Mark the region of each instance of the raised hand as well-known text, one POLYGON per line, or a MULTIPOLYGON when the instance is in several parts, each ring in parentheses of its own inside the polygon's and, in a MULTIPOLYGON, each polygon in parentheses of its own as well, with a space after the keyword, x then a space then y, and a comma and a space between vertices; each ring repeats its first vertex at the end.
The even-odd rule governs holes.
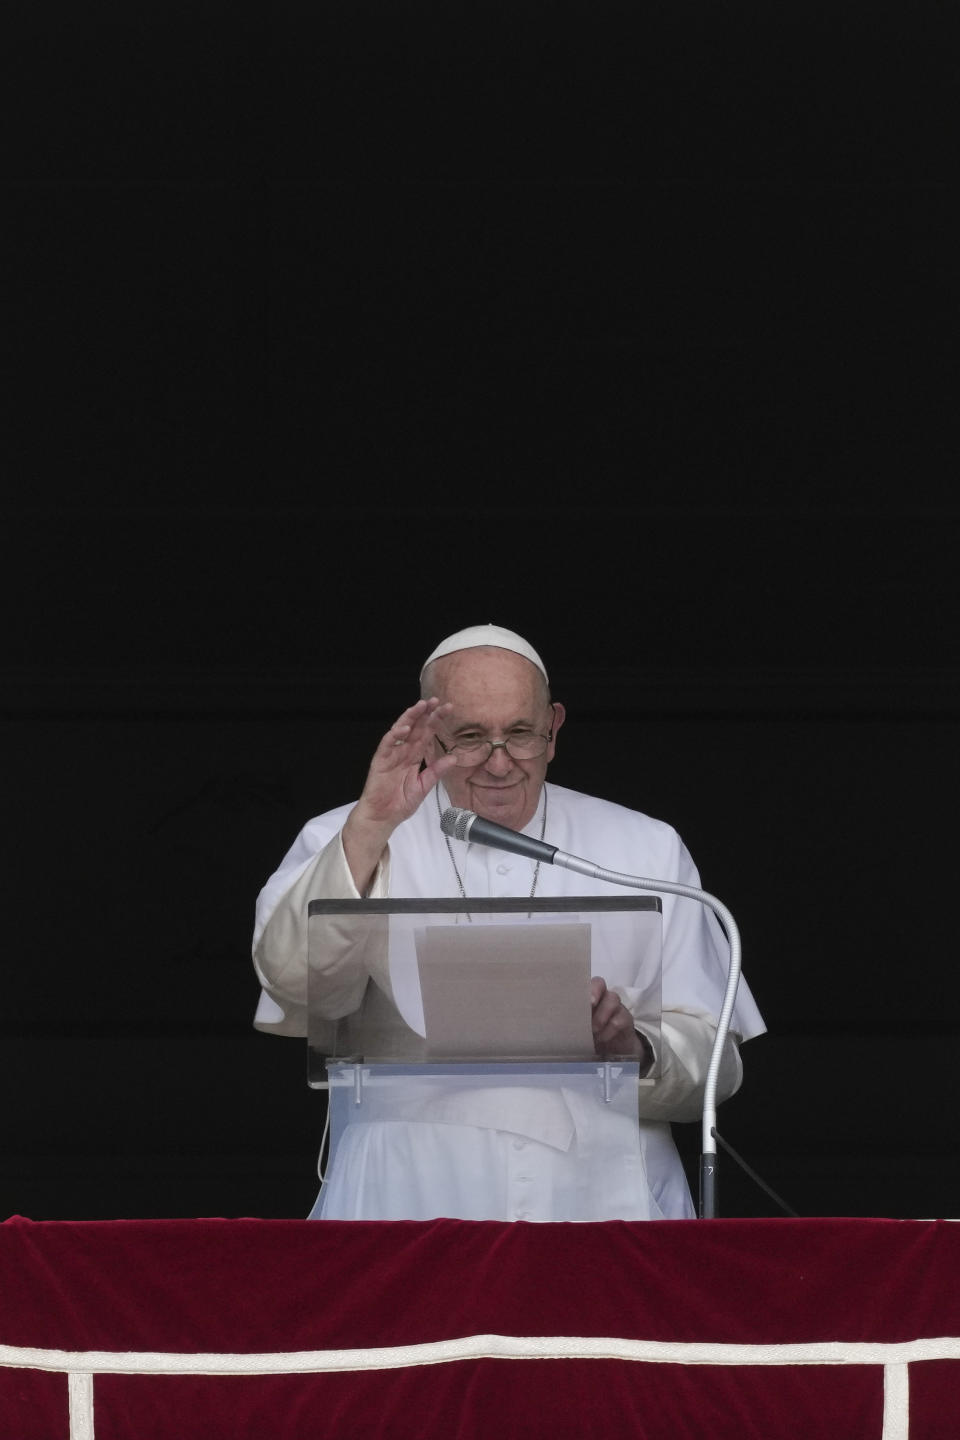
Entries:
POLYGON ((444 773, 456 764, 454 758, 439 753, 434 738, 451 705, 433 697, 416 702, 402 713, 382 738, 373 755, 360 799, 346 822, 342 836, 345 854, 356 884, 361 893, 365 890, 394 829, 413 815, 444 773))

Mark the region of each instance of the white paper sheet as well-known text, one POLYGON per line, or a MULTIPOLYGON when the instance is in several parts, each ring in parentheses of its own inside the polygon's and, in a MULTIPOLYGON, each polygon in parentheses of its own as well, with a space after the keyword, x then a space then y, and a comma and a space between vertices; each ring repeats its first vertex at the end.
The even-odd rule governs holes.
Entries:
POLYGON ((415 939, 428 1052, 432 1058, 587 1060, 594 1055, 590 1005, 591 927, 587 922, 531 925, 427 926, 417 929, 415 939))

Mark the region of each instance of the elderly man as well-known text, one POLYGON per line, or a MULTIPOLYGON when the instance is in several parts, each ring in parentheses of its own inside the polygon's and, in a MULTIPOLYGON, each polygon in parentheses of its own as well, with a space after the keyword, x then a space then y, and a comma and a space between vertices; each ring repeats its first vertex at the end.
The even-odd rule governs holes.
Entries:
MULTIPOLYGON (((420 701, 403 711, 376 748, 359 800, 309 822, 259 897, 253 956, 264 991, 256 1022, 260 1028, 286 1034, 306 1034, 307 905, 312 898, 586 896, 624 893, 611 884, 473 844, 454 846, 440 828, 440 814, 451 804, 606 867, 699 888, 697 870, 676 832, 660 821, 545 781, 566 710, 551 698, 545 665, 530 643, 507 629, 473 626, 442 641, 423 664, 420 701)), ((326 1218, 467 1218, 557 1220, 676 1218, 695 1214, 668 1122, 698 1118, 727 972, 726 942, 711 912, 694 900, 663 895, 662 1022, 655 1035, 645 1035, 628 971, 592 978, 592 1025, 597 1051, 637 1056, 642 1073, 657 1061, 659 1081, 641 1096, 639 1117, 627 1143, 605 1135, 602 1106, 592 1120, 556 1091, 495 1094, 417 1113, 417 1118, 350 1126, 350 1147, 342 1145, 313 1213, 326 1218)), ((336 1018, 358 1009, 371 982, 391 1001, 389 973, 364 971, 353 954, 332 957, 321 973, 323 1013, 336 1018)), ((739 1043, 765 1030, 748 987, 742 982, 719 1077, 718 1099, 728 1098, 741 1084, 739 1043)))

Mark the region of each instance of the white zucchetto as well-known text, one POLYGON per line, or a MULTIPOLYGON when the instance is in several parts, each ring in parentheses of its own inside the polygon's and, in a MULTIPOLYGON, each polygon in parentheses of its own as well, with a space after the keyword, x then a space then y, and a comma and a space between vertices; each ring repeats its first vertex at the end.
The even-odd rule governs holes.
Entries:
POLYGON ((527 641, 514 632, 492 624, 487 624, 465 628, 444 639, 429 655, 421 670, 421 679, 425 670, 434 660, 461 650, 490 646, 507 650, 522 656, 535 665, 548 682, 546 669, 539 655, 527 641))

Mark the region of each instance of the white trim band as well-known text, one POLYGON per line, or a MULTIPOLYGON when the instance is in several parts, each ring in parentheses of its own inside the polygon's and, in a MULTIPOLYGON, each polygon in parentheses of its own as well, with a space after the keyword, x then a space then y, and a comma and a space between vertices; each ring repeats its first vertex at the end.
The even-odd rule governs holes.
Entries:
POLYGON ((532 1360, 537 1359, 611 1359, 642 1363, 725 1366, 866 1365, 905 1367, 915 1361, 960 1360, 960 1337, 936 1337, 897 1342, 850 1342, 836 1341, 778 1344, 742 1344, 633 1340, 618 1337, 512 1336, 489 1334, 410 1345, 358 1349, 249 1353, 64 1351, 0 1345, 0 1366, 67 1373, 72 1376, 103 1374, 263 1375, 325 1373, 371 1370, 389 1370, 478 1359, 532 1360))

